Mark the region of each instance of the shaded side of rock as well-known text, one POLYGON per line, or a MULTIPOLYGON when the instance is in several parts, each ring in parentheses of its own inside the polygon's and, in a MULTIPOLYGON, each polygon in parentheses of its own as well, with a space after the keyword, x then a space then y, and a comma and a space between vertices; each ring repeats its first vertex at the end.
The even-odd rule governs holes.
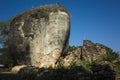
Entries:
POLYGON ((56 69, 50 69, 46 70, 44 69, 43 71, 39 71, 37 76, 37 80, 40 80, 38 79, 43 80, 48 80, 50 78, 52 80, 90 80, 91 78, 89 74, 88 76, 88 74, 82 66, 77 66, 71 69, 62 68, 56 69))

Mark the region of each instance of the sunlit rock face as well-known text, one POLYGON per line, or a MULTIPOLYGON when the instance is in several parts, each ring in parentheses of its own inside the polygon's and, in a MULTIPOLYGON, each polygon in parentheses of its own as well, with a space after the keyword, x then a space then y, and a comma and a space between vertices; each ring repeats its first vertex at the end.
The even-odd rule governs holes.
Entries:
POLYGON ((64 7, 58 4, 56 5, 50 5, 39 7, 41 8, 32 9, 28 11, 22 13, 14 18, 12 22, 10 27, 9 40, 9 46, 10 52, 13 58, 15 64, 21 64, 32 65, 38 67, 44 67, 55 66, 55 65, 62 53, 63 54, 68 43, 70 31, 70 20, 69 15, 64 7))
POLYGON ((101 56, 105 56, 103 55, 107 54, 107 49, 111 49, 109 48, 104 45, 99 43, 95 43, 89 40, 84 40, 83 43, 83 45, 76 48, 75 50, 67 52, 65 56, 61 57, 61 61, 60 59, 61 63, 63 63, 64 66, 70 66, 71 64, 71 63, 75 62, 76 64, 76 65, 80 66, 82 61, 89 61, 90 62, 98 60, 101 58, 103 57, 101 56))

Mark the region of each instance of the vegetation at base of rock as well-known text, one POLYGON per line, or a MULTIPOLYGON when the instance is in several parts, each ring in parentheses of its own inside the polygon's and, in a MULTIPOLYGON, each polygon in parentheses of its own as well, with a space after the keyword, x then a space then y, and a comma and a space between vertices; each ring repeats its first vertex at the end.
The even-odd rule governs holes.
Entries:
POLYGON ((87 74, 87 70, 86 72, 85 69, 81 66, 75 66, 72 68, 64 68, 66 67, 59 68, 61 67, 55 68, 42 68, 38 69, 37 73, 33 73, 35 72, 28 74, 25 73, 28 71, 24 72, 24 70, 22 73, 18 73, 21 74, 21 79, 19 80, 29 80, 27 79, 33 80, 31 79, 38 80, 87 80, 91 78, 90 76, 91 76, 88 72, 87 74), (29 77, 33 76, 32 77, 32 78, 29 77))
POLYGON ((9 52, 8 48, 0 48, 0 54, 1 52, 0 59, 0 64, 2 64, 6 66, 7 67, 11 68, 13 63, 13 62, 9 53, 9 52))
POLYGON ((20 80, 35 80, 36 78, 37 73, 33 72, 29 74, 20 75, 20 80))
POLYGON ((51 68, 42 68, 38 69, 37 73, 33 73, 35 72, 28 74, 25 73, 27 72, 23 72, 23 75, 21 75, 21 79, 19 80, 23 79, 21 80, 29 80, 27 79, 33 80, 31 79, 38 80, 115 80, 116 73, 115 72, 109 65, 103 64, 104 65, 94 62, 83 62, 83 65, 79 66, 75 65, 70 68, 71 67, 64 67, 62 63, 59 63, 61 64, 57 67, 55 68, 49 67, 51 68))
POLYGON ((112 51, 111 49, 107 48, 106 51, 107 51, 105 55, 103 55, 102 59, 105 61, 110 61, 111 62, 118 58, 119 57, 119 53, 117 52, 112 51))

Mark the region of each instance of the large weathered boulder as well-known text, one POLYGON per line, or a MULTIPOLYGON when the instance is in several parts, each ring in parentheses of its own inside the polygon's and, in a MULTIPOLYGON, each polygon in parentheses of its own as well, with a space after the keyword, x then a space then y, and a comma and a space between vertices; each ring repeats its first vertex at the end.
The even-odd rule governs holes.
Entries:
POLYGON ((10 27, 9 40, 9 46, 10 52, 15 62, 13 63, 17 64, 34 65, 32 66, 43 67, 54 66, 57 61, 61 55, 63 53, 64 53, 66 47, 68 43, 70 31, 70 19, 69 15, 67 11, 64 7, 59 4, 55 4, 57 5, 50 5, 42 6, 38 8, 32 9, 22 13, 16 16, 11 23, 10 27))

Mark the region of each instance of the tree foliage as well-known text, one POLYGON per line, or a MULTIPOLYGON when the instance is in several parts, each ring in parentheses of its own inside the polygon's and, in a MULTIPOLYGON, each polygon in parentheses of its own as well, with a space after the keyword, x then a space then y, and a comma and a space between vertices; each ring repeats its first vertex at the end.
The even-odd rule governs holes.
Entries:
POLYGON ((0 21, 0 44, 3 44, 1 45, 6 46, 8 41, 8 37, 10 26, 10 24, 13 18, 11 18, 6 21, 0 21))

